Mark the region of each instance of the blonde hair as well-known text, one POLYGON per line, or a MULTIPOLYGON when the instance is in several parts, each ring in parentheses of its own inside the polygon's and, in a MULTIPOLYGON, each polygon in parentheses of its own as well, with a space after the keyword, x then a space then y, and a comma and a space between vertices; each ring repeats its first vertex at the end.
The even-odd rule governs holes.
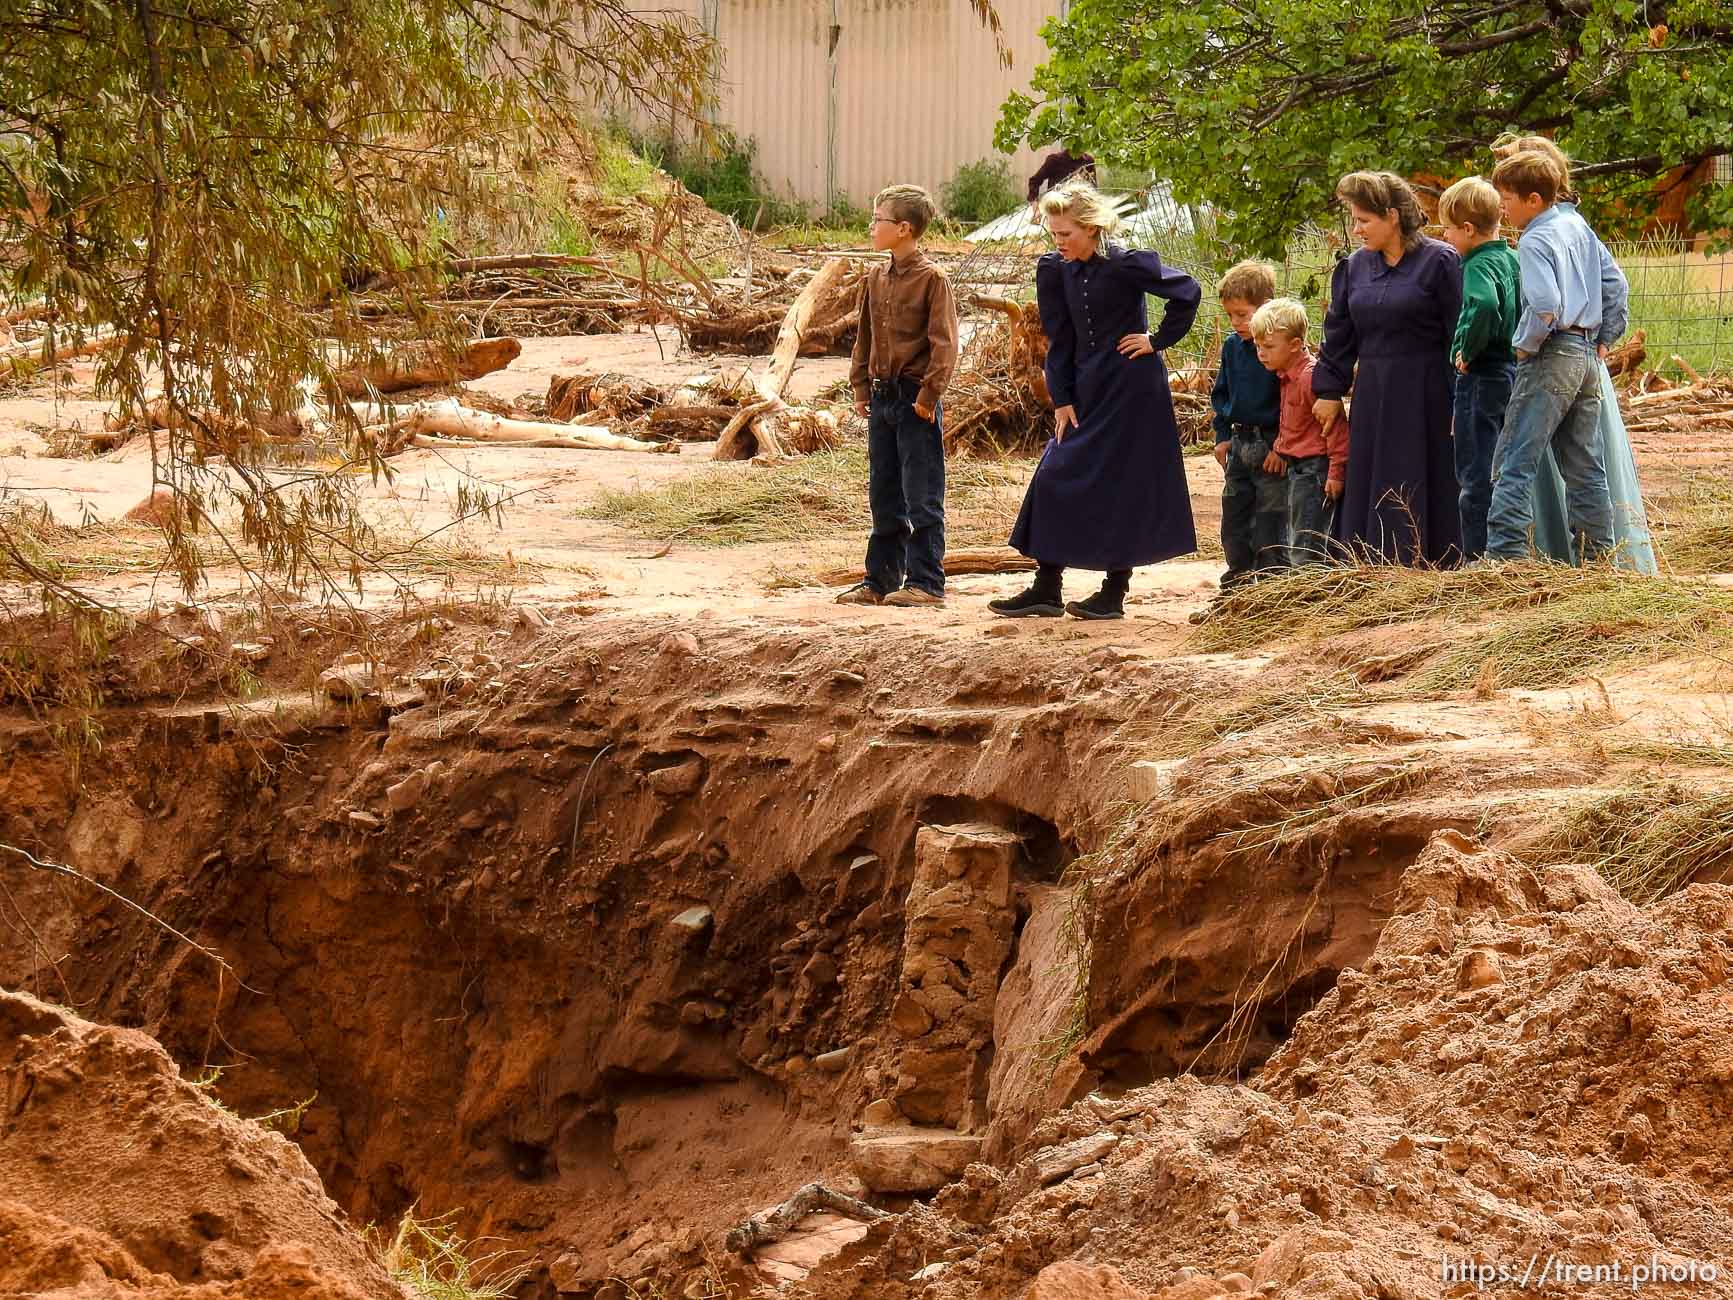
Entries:
POLYGON ((1049 190, 1040 198, 1040 210, 1045 217, 1065 216, 1082 226, 1094 229, 1101 237, 1116 232, 1121 222, 1112 204, 1087 181, 1070 181, 1049 190))
POLYGON ((1490 236, 1498 231, 1501 216, 1500 197, 1496 187, 1482 177, 1473 176, 1458 180, 1445 190, 1439 199, 1438 212, 1440 223, 1451 226, 1467 224, 1479 234, 1490 236))
POLYGON ((1411 249, 1420 243, 1426 218, 1411 187, 1402 177, 1390 172, 1361 171, 1343 175, 1336 188, 1336 197, 1352 206, 1381 217, 1391 210, 1396 211, 1403 245, 1411 249))
POLYGON ((1568 186, 1568 174, 1553 154, 1539 151, 1522 151, 1501 160, 1493 170, 1492 183, 1500 190, 1522 198, 1534 193, 1550 205, 1568 186))
POLYGON ((1217 294, 1220 301, 1236 300, 1256 306, 1268 303, 1276 295, 1276 269, 1271 263, 1255 260, 1244 260, 1229 268, 1218 281, 1217 294))
POLYGON ((1250 326, 1254 340, 1261 340, 1272 332, 1305 342, 1309 331, 1309 317, 1304 304, 1292 298, 1278 298, 1263 303, 1253 315, 1250 326))
POLYGON ((882 189, 875 198, 875 206, 884 206, 893 220, 908 223, 915 237, 919 238, 937 215, 937 209, 928 191, 918 185, 898 184, 882 189))
POLYGON ((1563 201, 1575 202, 1577 197, 1570 183, 1571 159, 1551 138, 1539 135, 1522 135, 1512 132, 1505 132, 1495 139, 1490 148, 1495 159, 1503 160, 1520 152, 1534 152, 1549 156, 1557 163, 1563 173, 1563 184, 1556 197, 1563 201))

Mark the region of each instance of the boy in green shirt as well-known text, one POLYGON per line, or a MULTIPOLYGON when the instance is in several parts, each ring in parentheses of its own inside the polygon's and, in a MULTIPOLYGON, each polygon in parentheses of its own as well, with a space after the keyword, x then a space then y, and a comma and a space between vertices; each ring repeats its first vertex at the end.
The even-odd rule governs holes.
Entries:
POLYGON ((1452 184, 1441 197, 1438 211, 1444 237, 1462 259, 1464 297, 1449 356, 1458 371, 1454 393, 1453 430, 1464 559, 1473 559, 1486 552, 1494 451, 1502 428, 1515 376, 1515 357, 1512 344, 1521 304, 1518 257, 1500 235, 1500 195, 1494 186, 1480 177, 1469 177, 1452 184))

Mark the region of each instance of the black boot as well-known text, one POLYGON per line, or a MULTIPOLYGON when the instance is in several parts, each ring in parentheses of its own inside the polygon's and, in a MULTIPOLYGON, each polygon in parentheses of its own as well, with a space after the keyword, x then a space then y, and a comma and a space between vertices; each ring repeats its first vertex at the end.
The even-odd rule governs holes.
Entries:
POLYGON ((1077 618, 1089 620, 1120 619, 1124 617, 1123 605, 1124 597, 1129 588, 1130 570, 1110 570, 1100 589, 1096 594, 1082 601, 1069 602, 1065 607, 1066 612, 1077 618))
POLYGON ((1023 592, 1013 597, 989 601, 990 611, 1003 617, 1060 617, 1064 612, 1062 601, 1062 566, 1039 564, 1032 585, 1023 592))

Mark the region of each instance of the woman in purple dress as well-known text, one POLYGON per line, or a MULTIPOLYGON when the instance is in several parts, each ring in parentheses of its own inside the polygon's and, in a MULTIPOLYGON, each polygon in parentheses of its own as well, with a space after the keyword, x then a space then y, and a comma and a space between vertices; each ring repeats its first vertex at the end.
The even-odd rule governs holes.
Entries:
POLYGON ((1451 431, 1453 378, 1448 352, 1463 296, 1460 258, 1448 245, 1421 235, 1425 218, 1407 182, 1390 172, 1356 172, 1343 177, 1335 192, 1347 205, 1362 249, 1339 263, 1334 272, 1322 346, 1314 371, 1315 413, 1326 428, 1343 412, 1342 398, 1352 390, 1353 409, 1346 486, 1337 514, 1336 535, 1355 555, 1413 564, 1454 565, 1460 558, 1461 536, 1451 431))
POLYGON ((1192 326, 1201 296, 1197 282, 1147 250, 1133 250, 1107 240, 1117 223, 1112 207, 1089 185, 1073 181, 1046 194, 1041 204, 1057 250, 1041 258, 1036 269, 1037 308, 1049 342, 1044 374, 1055 409, 1055 429, 1031 480, 1009 544, 1039 564, 1031 587, 1017 596, 989 602, 993 613, 1008 617, 1071 615, 1083 619, 1121 619, 1132 568, 1195 551, 1196 539, 1179 436, 1162 350, 1178 342, 1192 326), (1107 580, 1095 595, 1065 604, 1060 589, 1066 567, 1105 571, 1107 580), (1145 295, 1165 302, 1161 324, 1150 333, 1145 295))

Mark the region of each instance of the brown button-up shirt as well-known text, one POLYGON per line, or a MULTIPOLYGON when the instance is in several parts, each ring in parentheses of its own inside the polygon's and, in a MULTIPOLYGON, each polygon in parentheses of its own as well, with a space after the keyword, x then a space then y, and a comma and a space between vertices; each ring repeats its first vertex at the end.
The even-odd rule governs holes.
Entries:
POLYGON ((873 267, 867 275, 857 336, 853 351, 850 381, 856 400, 868 400, 872 380, 912 377, 921 384, 916 404, 929 409, 935 406, 951 379, 957 360, 958 323, 952 290, 944 274, 917 248, 904 258, 873 267))

